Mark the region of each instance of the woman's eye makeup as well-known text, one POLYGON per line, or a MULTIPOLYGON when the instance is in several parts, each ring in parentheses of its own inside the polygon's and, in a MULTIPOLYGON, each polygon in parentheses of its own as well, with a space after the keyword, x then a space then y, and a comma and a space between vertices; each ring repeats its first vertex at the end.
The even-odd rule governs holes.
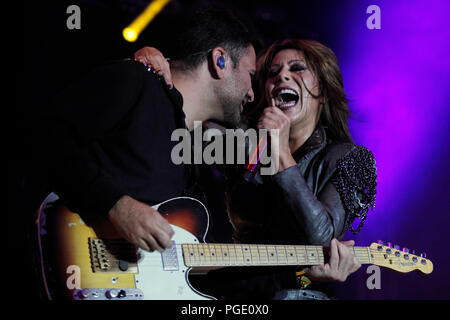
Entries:
POLYGON ((276 76, 279 72, 282 69, 280 68, 272 68, 274 69, 269 69, 268 76, 269 77, 271 78, 272 77, 276 76))
POLYGON ((300 63, 297 63, 290 66, 290 71, 293 71, 294 72, 306 70, 306 66, 300 63))
MULTIPOLYGON (((306 65, 302 63, 294 63, 289 66, 289 71, 294 72, 299 72, 303 71, 307 69, 306 65)), ((280 72, 282 68, 280 67, 277 67, 269 69, 268 76, 270 78, 275 76, 280 72)))

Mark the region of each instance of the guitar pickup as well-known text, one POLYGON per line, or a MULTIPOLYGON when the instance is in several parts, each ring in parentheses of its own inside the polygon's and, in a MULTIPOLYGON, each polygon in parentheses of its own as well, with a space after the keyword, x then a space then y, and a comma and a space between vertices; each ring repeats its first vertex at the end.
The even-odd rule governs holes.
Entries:
POLYGON ((178 257, 177 254, 175 241, 172 241, 172 247, 167 249, 161 253, 163 268, 164 271, 178 271, 179 269, 178 257))

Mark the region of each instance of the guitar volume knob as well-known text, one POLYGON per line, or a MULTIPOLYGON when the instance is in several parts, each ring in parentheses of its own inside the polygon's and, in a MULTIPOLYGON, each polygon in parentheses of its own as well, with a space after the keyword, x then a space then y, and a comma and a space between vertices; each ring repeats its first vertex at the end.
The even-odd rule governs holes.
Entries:
POLYGON ((80 291, 79 292, 78 294, 79 298, 84 299, 90 298, 89 297, 89 293, 90 293, 88 289, 84 289, 80 291))
POLYGON ((111 290, 106 291, 105 296, 109 299, 114 299, 118 297, 119 293, 119 291, 115 289, 111 289, 111 290))

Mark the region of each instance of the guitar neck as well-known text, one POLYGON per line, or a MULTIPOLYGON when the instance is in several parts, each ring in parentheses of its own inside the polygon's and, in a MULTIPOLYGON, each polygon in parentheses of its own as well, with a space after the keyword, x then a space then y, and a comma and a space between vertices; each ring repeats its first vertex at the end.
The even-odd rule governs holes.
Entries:
MULTIPOLYGON (((325 263, 324 250, 324 246, 300 245, 264 245, 242 244, 183 244, 182 249, 185 265, 189 267, 215 267, 238 266, 283 266, 290 265, 294 266, 301 265, 319 265, 325 263)), ((352 247, 351 249, 361 264, 371 264, 371 257, 369 247, 352 247)))

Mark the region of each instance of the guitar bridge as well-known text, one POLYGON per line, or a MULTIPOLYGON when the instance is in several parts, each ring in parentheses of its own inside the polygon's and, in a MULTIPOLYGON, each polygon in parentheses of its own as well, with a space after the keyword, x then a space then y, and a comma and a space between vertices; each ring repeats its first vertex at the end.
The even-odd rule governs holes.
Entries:
POLYGON ((122 239, 110 239, 88 238, 91 265, 93 272, 124 273, 138 273, 137 262, 138 258, 136 249, 133 245, 122 239))

